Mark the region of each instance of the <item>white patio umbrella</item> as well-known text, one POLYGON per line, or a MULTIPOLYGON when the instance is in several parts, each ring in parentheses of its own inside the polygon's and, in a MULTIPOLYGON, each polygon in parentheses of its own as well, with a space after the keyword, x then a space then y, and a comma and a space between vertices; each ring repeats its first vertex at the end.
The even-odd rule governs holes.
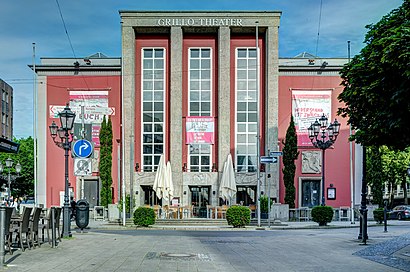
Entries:
POLYGON ((172 176, 172 171, 170 162, 168 161, 166 165, 164 179, 164 184, 163 199, 167 202, 169 202, 170 199, 172 199, 174 190, 172 176))
POLYGON ((225 161, 219 188, 219 195, 225 200, 229 200, 231 205, 231 198, 235 195, 237 191, 236 186, 235 176, 231 154, 229 154, 226 161, 225 161))
POLYGON ((165 187, 165 181, 166 167, 164 154, 162 154, 160 158, 154 181, 153 189, 156 193, 157 196, 160 200, 163 196, 163 194, 165 187))

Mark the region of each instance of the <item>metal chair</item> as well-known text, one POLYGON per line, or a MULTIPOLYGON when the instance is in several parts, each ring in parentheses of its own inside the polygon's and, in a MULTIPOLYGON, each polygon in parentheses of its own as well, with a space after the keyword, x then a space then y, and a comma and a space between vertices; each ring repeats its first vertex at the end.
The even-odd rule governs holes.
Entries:
POLYGON ((35 207, 33 211, 33 215, 30 221, 30 226, 31 240, 34 248, 36 244, 40 247, 39 236, 38 232, 39 228, 39 224, 41 212, 42 212, 42 208, 36 207, 35 207))
POLYGON ((33 208, 31 207, 24 207, 22 215, 20 219, 16 220, 13 221, 18 222, 18 227, 16 230, 17 234, 16 238, 16 242, 18 241, 23 252, 25 250, 24 247, 23 234, 25 234, 25 244, 26 242, 28 248, 31 249, 30 242, 30 237, 31 237, 29 225, 30 223, 30 216, 33 208))
POLYGON ((61 242, 60 222, 61 210, 63 209, 60 207, 51 207, 53 208, 49 209, 46 219, 47 223, 46 224, 47 232, 47 236, 49 244, 51 244, 50 234, 50 230, 52 231, 53 226, 52 217, 52 209, 54 209, 55 228, 57 236, 56 239, 57 239, 61 242))
POLYGON ((5 207, 6 212, 5 215, 5 242, 7 242, 7 249, 11 255, 13 254, 12 247, 11 249, 12 239, 12 235, 13 231, 14 230, 10 231, 11 225, 11 219, 12 215, 15 210, 15 208, 13 207, 5 207))

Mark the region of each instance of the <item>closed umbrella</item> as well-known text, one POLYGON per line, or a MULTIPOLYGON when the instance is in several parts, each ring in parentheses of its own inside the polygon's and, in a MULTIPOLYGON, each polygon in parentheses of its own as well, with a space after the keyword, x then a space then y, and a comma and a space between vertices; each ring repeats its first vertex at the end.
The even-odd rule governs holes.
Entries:
POLYGON ((166 171, 165 158, 163 154, 162 154, 160 158, 160 160, 157 169, 154 181, 153 189, 156 193, 157 196, 160 200, 163 196, 163 195, 165 184, 164 178, 165 178, 166 171))
POLYGON ((231 198, 235 195, 237 191, 236 186, 235 176, 231 154, 229 154, 226 161, 225 161, 221 179, 220 183, 219 194, 224 200, 228 200, 231 201, 231 198))
POLYGON ((172 199, 174 190, 172 176, 172 171, 170 162, 168 161, 166 165, 164 179, 164 184, 163 199, 167 202, 169 202, 170 199, 172 199))

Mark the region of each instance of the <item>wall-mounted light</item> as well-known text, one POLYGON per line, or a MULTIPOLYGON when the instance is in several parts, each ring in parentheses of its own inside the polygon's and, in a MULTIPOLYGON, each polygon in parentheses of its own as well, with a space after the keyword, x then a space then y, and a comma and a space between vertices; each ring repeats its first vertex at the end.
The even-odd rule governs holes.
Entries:
POLYGON ((188 164, 184 163, 182 169, 183 172, 186 172, 187 170, 187 165, 188 164))
POLYGON ((214 194, 212 195, 216 195, 216 191, 211 192, 214 194))
POLYGON ((135 194, 138 195, 138 193, 140 192, 136 191, 135 194))
POLYGON ((138 172, 139 168, 139 164, 140 163, 136 162, 135 169, 136 172, 138 172))
POLYGON ((188 193, 185 191, 182 193, 185 195, 188 193))
POLYGON ((212 172, 217 172, 217 170, 216 163, 213 163, 212 170, 212 172))

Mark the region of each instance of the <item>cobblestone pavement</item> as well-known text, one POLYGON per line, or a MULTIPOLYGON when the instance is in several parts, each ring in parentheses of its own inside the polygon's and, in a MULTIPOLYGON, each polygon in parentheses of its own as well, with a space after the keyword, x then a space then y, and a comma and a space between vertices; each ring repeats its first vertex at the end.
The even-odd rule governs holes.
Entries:
POLYGON ((6 266, 2 267, 4 271, 151 271, 310 271, 410 271, 410 262, 407 254, 410 250, 410 221, 389 226, 389 231, 384 234, 382 226, 369 227, 369 238, 368 245, 361 245, 357 238, 358 226, 349 226, 350 222, 333 224, 330 228, 315 228, 309 224, 289 224, 285 227, 258 230, 254 227, 240 230, 202 226, 187 230, 158 228, 145 229, 109 227, 90 221, 90 229, 85 233, 73 232, 73 237, 62 241, 56 248, 52 248, 46 243, 39 248, 24 251, 15 250, 13 255, 6 254, 6 266))

